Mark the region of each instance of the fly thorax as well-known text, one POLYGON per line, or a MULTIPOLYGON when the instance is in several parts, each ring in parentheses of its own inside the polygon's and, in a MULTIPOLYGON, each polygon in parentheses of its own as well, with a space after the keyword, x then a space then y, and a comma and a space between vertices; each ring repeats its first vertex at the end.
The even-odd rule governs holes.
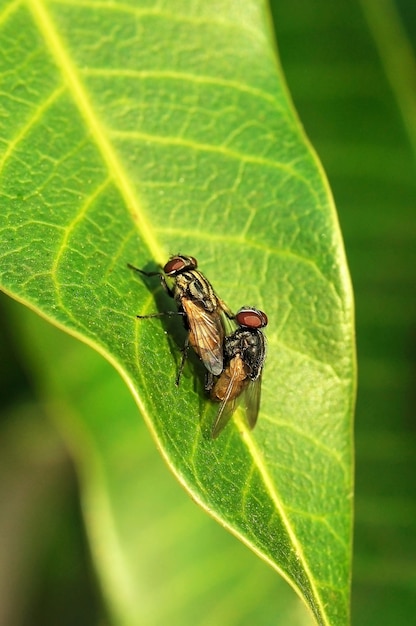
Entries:
POLYGON ((243 353, 244 347, 244 338, 241 333, 245 333, 248 331, 242 331, 242 329, 238 329, 231 335, 225 337, 224 342, 224 351, 226 356, 229 360, 238 355, 243 353))
POLYGON ((240 355, 248 370, 248 375, 253 381, 257 378, 261 370, 263 364, 265 351, 264 344, 264 338, 261 332, 254 330, 248 330, 243 328, 239 328, 230 336, 225 338, 225 353, 227 358, 230 359, 238 355, 240 355))
POLYGON ((251 332, 251 339, 247 342, 247 346, 244 353, 244 360, 249 366, 251 370, 250 378, 254 380, 258 377, 263 366, 265 355, 265 348, 264 337, 261 332, 257 331, 251 332))
POLYGON ((217 299, 209 282, 205 279, 203 275, 196 271, 191 271, 182 275, 186 280, 185 296, 194 301, 201 303, 204 309, 210 313, 216 311, 218 304, 217 299))

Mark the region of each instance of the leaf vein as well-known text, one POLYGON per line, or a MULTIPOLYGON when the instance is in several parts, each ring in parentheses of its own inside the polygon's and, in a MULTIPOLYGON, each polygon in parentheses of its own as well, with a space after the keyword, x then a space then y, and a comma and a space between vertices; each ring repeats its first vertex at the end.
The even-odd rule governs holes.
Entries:
POLYGON ((20 8, 21 2, 20 0, 16 0, 14 1, 9 3, 0 14, 0 26, 7 22, 8 20, 15 11, 19 8, 20 8))
POLYGON ((18 144, 27 136, 31 128, 42 118, 44 114, 63 92, 66 86, 61 85, 45 100, 36 108, 32 115, 25 124, 21 126, 19 131, 11 141, 9 141, 8 146, 0 160, 0 174, 4 167, 4 166, 13 153, 18 144))
MULTIPOLYGON (((265 42, 265 37, 262 31, 249 26, 246 22, 238 22, 238 27, 235 22, 223 19, 216 19, 205 17, 199 18, 194 15, 181 14, 177 12, 170 12, 157 7, 153 8, 140 9, 132 5, 107 1, 102 1, 92 2, 88 0, 51 0, 51 2, 57 5, 80 6, 83 8, 88 7, 94 9, 101 9, 107 11, 120 12, 132 14, 139 18, 152 16, 156 17, 165 18, 169 21, 179 23, 184 23, 196 25, 208 25, 225 27, 230 30, 238 29, 239 35, 242 29, 259 41, 265 42)), ((264 53, 268 52, 265 49, 264 53)))
POLYGON ((156 259, 161 262, 166 256, 154 236, 153 231, 144 213, 143 208, 138 199, 135 190, 124 169, 111 143, 106 136, 104 129, 94 110, 88 94, 79 77, 77 68, 73 64, 68 53, 42 0, 27 0, 30 6, 35 19, 48 44, 57 64, 65 78, 81 116, 83 117, 109 170, 125 201, 127 209, 130 211, 139 231, 143 241, 156 259))
POLYGON ((265 464, 261 453, 256 446, 255 441, 244 422, 240 417, 236 417, 239 423, 239 427, 245 434, 243 440, 251 457, 259 472, 266 490, 267 491, 279 514, 286 531, 300 561, 302 562, 305 573, 309 581, 311 590, 315 599, 316 603, 320 608, 321 614, 324 622, 330 624, 326 613, 326 608, 323 604, 322 599, 316 587, 316 582, 310 569, 309 564, 287 514, 283 501, 271 476, 265 464))
POLYGON ((98 68, 87 68, 82 70, 82 74, 86 76, 130 77, 136 79, 144 79, 148 78, 163 79, 170 79, 198 84, 223 87, 233 89, 237 91, 249 94, 257 98, 262 99, 273 105, 276 111, 288 118, 287 112, 283 107, 279 105, 274 96, 263 90, 244 83, 227 79, 211 76, 197 75, 185 72, 180 72, 172 70, 137 70, 121 68, 114 69, 98 68))

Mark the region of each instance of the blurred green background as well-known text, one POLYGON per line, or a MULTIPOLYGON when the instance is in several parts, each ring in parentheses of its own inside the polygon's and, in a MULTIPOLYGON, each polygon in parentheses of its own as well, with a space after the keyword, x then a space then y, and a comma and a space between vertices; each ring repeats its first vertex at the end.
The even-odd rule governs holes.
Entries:
POLYGON ((358 353, 358 391, 356 417, 356 505, 352 609, 353 625, 414 624, 416 606, 416 423, 415 419, 416 311, 416 70, 414 45, 416 40, 416 4, 410 1, 393 3, 383 1, 341 2, 292 0, 273 4, 279 50, 287 81, 300 117, 328 175, 338 211, 355 292, 358 353))
MULTIPOLYGON (((415 385, 416 233, 416 67, 413 48, 416 40, 416 6, 414 2, 301 0, 276 0, 272 6, 281 61, 299 116, 325 167, 336 201, 355 290, 359 376, 356 422, 356 509, 352 612, 354 625, 412 624, 416 613, 415 385)), ((93 569, 83 522, 77 476, 71 458, 71 436, 68 428, 65 446, 58 432, 68 424, 77 425, 77 414, 99 404, 98 414, 110 409, 106 397, 119 397, 118 418, 129 419, 139 431, 144 449, 114 459, 114 467, 126 476, 126 498, 135 493, 144 510, 138 520, 126 520, 126 530, 146 542, 153 525, 159 541, 156 554, 143 548, 143 587, 146 597, 137 599, 143 606, 144 623, 205 624, 310 624, 309 618, 296 598, 266 565, 204 515, 177 485, 158 456, 149 435, 135 417, 136 407, 116 373, 91 351, 46 324, 19 305, 2 297, 1 353, 0 500, 0 626, 112 624, 118 608, 105 609, 93 569), (140 485, 127 484, 134 463, 135 471, 143 470, 140 485), (222 558, 208 552, 214 544, 222 558), (194 599, 185 600, 185 589, 194 599)))

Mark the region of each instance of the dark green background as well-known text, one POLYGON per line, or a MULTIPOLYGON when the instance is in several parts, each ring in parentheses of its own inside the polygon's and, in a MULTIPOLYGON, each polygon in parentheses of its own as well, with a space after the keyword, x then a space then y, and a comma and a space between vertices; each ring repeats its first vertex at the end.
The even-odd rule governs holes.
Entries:
MULTIPOLYGON (((359 3, 351 1, 309 3, 297 0, 273 3, 278 42, 282 65, 297 109, 307 132, 321 159, 330 181, 338 211, 355 292, 358 353, 358 392, 356 418, 356 505, 352 609, 353 625, 412 624, 416 609, 416 514, 415 487, 416 465, 415 377, 416 331, 416 184, 415 155, 400 112, 399 103, 388 80, 359 3)), ((416 23, 415 2, 394 3, 402 16, 402 25, 414 48, 416 23)), ((416 94, 414 90, 413 108, 416 114, 416 94)), ((394 43, 398 55, 400 40, 394 43)), ((382 14, 384 2, 377 4, 382 14)))

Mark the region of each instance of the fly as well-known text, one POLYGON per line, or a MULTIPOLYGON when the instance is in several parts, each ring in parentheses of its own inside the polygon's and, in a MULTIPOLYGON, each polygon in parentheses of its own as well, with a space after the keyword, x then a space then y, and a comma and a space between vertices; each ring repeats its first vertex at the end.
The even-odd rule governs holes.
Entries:
POLYGON ((234 318, 233 314, 223 301, 216 295, 211 285, 201 272, 197 270, 197 260, 192 256, 176 255, 171 257, 165 265, 162 272, 147 272, 128 264, 130 268, 146 276, 159 276, 163 287, 166 291, 175 301, 178 307, 178 311, 169 311, 145 315, 136 315, 140 319, 177 315, 182 315, 188 333, 182 353, 182 358, 176 379, 176 384, 178 386, 186 360, 189 346, 190 344, 210 374, 217 376, 223 371, 223 353, 224 329, 222 314, 226 315, 230 320, 234 318), (172 278, 174 282, 172 288, 167 284, 166 277, 172 278))
POLYGON ((221 403, 212 430, 212 438, 216 438, 227 424, 235 410, 238 400, 243 399, 248 424, 251 430, 257 422, 260 403, 262 371, 266 355, 266 340, 261 330, 268 324, 267 316, 261 311, 251 307, 243 307, 236 313, 235 320, 239 327, 230 335, 224 338, 224 368, 221 374, 215 379, 211 375, 207 376, 207 389, 212 399, 221 403))

